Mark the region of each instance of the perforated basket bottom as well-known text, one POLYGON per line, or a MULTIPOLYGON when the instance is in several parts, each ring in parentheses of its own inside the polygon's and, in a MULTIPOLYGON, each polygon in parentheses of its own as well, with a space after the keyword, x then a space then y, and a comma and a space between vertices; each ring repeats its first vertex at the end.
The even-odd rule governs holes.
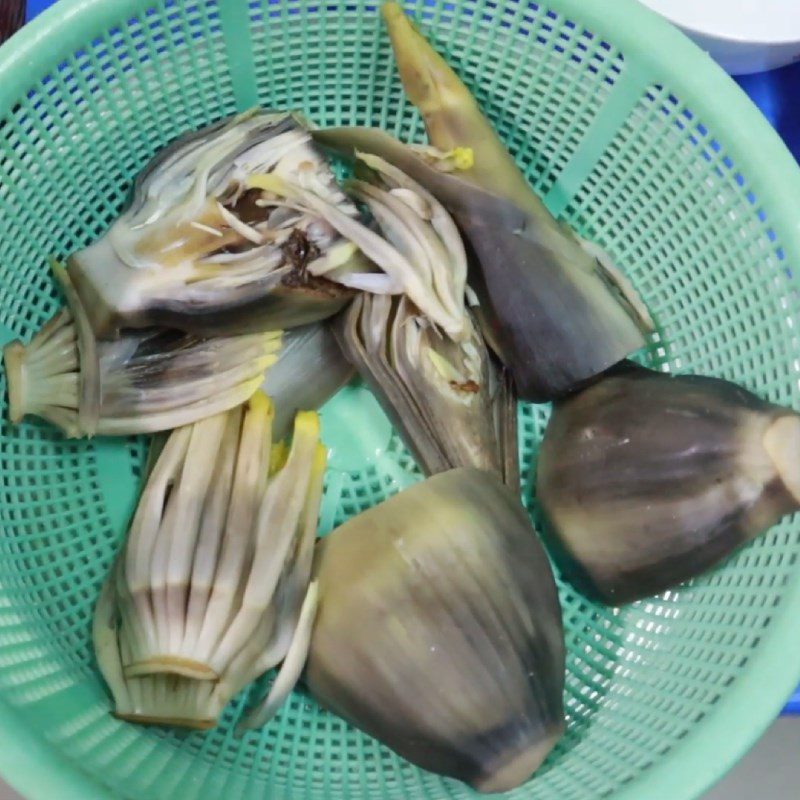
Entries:
MULTIPOLYGON (((659 325, 642 360, 657 369, 704 372, 736 380, 775 402, 791 405, 796 396, 800 359, 798 297, 791 270, 799 251, 792 226, 778 224, 768 198, 755 189, 758 171, 726 144, 735 125, 712 125, 684 95, 703 69, 672 79, 653 64, 660 42, 629 37, 626 53, 584 20, 610 20, 608 30, 625 37, 629 20, 645 25, 644 11, 620 3, 599 5, 565 0, 536 4, 465 1, 417 8, 436 41, 476 93, 530 180, 556 212, 613 253, 650 305, 659 325)), ((82 3, 92 12, 52 15, 37 30, 48 37, 12 68, 0 66, 0 226, 0 335, 25 340, 62 304, 45 266, 48 254, 63 256, 97 237, 120 208, 133 176, 156 150, 178 134, 256 102, 275 108, 299 108, 320 125, 378 124, 396 135, 420 140, 423 126, 404 99, 374 6, 361 2, 317 6, 296 0, 223 3, 212 0, 128 0, 118 3, 82 3)), ((430 800, 471 796, 466 787, 420 772, 316 705, 299 690, 267 729, 236 739, 231 731, 247 698, 231 703, 219 728, 208 734, 137 728, 114 720, 89 647, 92 606, 135 504, 144 443, 138 440, 65 441, 44 423, 0 423, 0 698, 54 753, 115 796, 140 800, 211 798, 430 800)), ((534 782, 510 795, 541 800, 592 800, 616 796, 635 780, 636 799, 688 797, 679 761, 670 780, 647 777, 688 738, 698 733, 747 672, 797 582, 799 525, 789 518, 709 576, 623 610, 596 607, 560 581, 568 651, 567 733, 534 782)), ((323 504, 322 531, 419 478, 413 462, 368 393, 355 385, 324 411, 325 436, 333 448, 323 504)), ((533 468, 548 409, 524 405, 519 411, 524 500, 537 523, 533 468)), ((703 754, 718 773, 723 736, 705 739, 703 754)), ((671 39, 661 64, 692 57, 671 39)), ((788 667, 776 661, 769 674, 779 678, 788 667)), ((754 124, 740 107, 734 122, 754 124)))

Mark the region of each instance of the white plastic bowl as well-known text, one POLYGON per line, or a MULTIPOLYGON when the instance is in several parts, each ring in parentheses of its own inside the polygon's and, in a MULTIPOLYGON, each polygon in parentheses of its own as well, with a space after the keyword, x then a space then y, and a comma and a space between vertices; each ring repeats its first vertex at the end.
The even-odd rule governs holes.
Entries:
POLYGON ((681 28, 726 69, 730 74, 743 74, 762 71, 800 61, 800 0, 641 0, 645 4, 662 14, 681 28))

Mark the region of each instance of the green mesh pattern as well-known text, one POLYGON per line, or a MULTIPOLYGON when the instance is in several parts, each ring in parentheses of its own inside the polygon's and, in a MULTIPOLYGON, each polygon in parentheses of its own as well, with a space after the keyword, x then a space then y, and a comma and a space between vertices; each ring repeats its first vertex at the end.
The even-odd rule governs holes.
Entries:
MULTIPOLYGON (((797 406, 800 353, 796 268, 800 260, 800 182, 787 156, 743 98, 692 47, 644 11, 622 0, 550 0, 540 3, 458 0, 410 4, 425 28, 474 90, 530 179, 553 209, 610 250, 647 300, 660 326, 642 360, 657 369, 713 373, 737 380, 777 402, 797 406)), ((157 149, 180 133, 252 104, 300 108, 319 124, 377 124, 400 136, 422 138, 422 122, 403 96, 374 2, 177 0, 66 0, 0 51, 0 337, 28 339, 62 302, 45 266, 50 255, 63 257, 101 233, 124 202, 134 175, 157 149)), ((11 744, 22 731, 44 745, 42 771, 55 771, 76 792, 81 777, 102 797, 136 800, 257 800, 434 800, 472 797, 470 789, 416 770, 297 691, 268 728, 237 739, 232 731, 247 701, 246 692, 230 705, 219 728, 204 734, 134 727, 114 720, 90 650, 90 622, 97 591, 119 544, 136 497, 145 450, 144 439, 68 442, 37 421, 16 427, 0 422, 0 707, 15 711, 2 739, 11 744)), ((800 524, 789 518, 710 575, 620 611, 596 607, 559 580, 568 648, 566 698, 569 731, 533 782, 509 795, 528 800, 682 800, 699 794, 767 724, 797 674, 798 645, 780 639, 800 610, 800 524)), ((331 468, 326 476, 322 532, 421 477, 394 433, 369 462, 357 470, 331 468)), ((549 409, 520 407, 523 500, 539 525, 534 493, 536 454, 549 409)), ((41 798, 41 780, 8 764, 10 776, 41 798)))

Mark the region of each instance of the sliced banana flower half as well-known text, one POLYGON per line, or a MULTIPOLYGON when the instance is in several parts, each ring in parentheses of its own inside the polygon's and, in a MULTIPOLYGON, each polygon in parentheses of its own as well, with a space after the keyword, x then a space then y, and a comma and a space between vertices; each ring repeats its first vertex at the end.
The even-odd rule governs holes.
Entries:
POLYGON ((518 498, 492 474, 473 469, 458 469, 429 478, 347 522, 319 543, 314 575, 319 585, 320 608, 312 635, 306 675, 307 685, 320 702, 424 769, 459 779, 484 792, 503 792, 522 784, 536 770, 565 730, 563 703, 565 653, 559 600, 549 561, 518 498))
POLYGON ((404 90, 423 117, 431 146, 448 154, 471 153, 470 159, 454 159, 459 168, 455 180, 487 191, 496 201, 475 194, 464 198, 457 216, 477 254, 483 276, 487 327, 498 328, 498 352, 507 358, 524 399, 545 400, 568 393, 642 346, 653 325, 649 312, 624 274, 598 246, 583 240, 567 224, 556 220, 530 185, 482 111, 473 95, 443 58, 427 42, 398 3, 389 2, 381 6, 404 90), (565 365, 550 376, 546 357, 525 367, 530 351, 516 334, 526 312, 541 319, 536 332, 548 338, 536 338, 526 346, 546 351, 559 344, 554 361, 565 365), (524 308, 534 291, 541 295, 536 308, 524 308), (511 292, 499 282, 503 272, 510 273, 511 292), (518 309, 508 306, 512 293, 518 292, 518 309), (509 242, 498 241, 498 235, 508 237, 509 242), (496 203, 497 198, 507 201, 508 206, 496 203), (548 289, 548 274, 554 285, 548 289))
POLYGON ((208 338, 166 329, 127 331, 115 341, 96 342, 91 330, 81 331, 69 310, 64 309, 48 322, 27 346, 16 340, 3 349, 9 396, 9 419, 18 424, 27 415, 42 417, 62 429, 68 437, 149 433, 183 426, 227 410, 244 402, 259 388, 265 371, 276 362, 281 346, 281 331, 208 338))
POLYGON ((272 398, 275 406, 275 418, 273 424, 273 436, 279 440, 289 433, 296 413, 301 410, 315 410, 319 408, 353 377, 355 370, 342 351, 328 322, 320 322, 286 331, 283 337, 283 344, 277 362, 268 369, 262 385, 263 392, 272 398))
POLYGON ((506 396, 510 388, 499 373, 477 328, 468 316, 468 338, 457 343, 441 333, 405 296, 394 297, 366 294, 360 294, 336 320, 334 328, 344 351, 373 391, 425 473, 429 475, 462 466, 472 466, 493 472, 518 488, 516 425, 517 404, 506 396))
POLYGON ((317 606, 317 589, 310 581, 326 454, 319 440, 319 423, 315 412, 301 412, 296 418, 291 447, 278 459, 273 458, 271 431, 274 408, 266 396, 258 392, 245 406, 174 431, 164 445, 151 472, 133 520, 126 545, 101 594, 95 618, 94 641, 100 667, 114 698, 116 716, 134 721, 204 727, 213 725, 227 702, 250 681, 281 663, 282 667, 267 697, 253 710, 251 720, 260 725, 276 711, 299 679, 317 606))
POLYGON ((84 314, 98 338, 111 338, 122 328, 164 326, 205 335, 233 334, 307 324, 337 312, 353 294, 346 287, 320 276, 334 267, 343 274, 373 269, 353 246, 322 218, 280 197, 268 202, 248 185, 249 176, 267 174, 294 184, 351 220, 357 216, 356 208, 338 187, 328 164, 312 141, 302 121, 294 114, 251 111, 182 137, 154 158, 135 183, 132 202, 100 240, 69 258, 68 270, 76 290, 74 314, 84 314))
POLYGON ((737 385, 719 379, 696 376, 672 376, 625 364, 595 385, 556 405, 541 447, 538 468, 538 498, 549 521, 557 555, 567 574, 592 595, 615 605, 650 596, 705 572, 788 514, 800 509, 800 414, 764 401, 737 385))

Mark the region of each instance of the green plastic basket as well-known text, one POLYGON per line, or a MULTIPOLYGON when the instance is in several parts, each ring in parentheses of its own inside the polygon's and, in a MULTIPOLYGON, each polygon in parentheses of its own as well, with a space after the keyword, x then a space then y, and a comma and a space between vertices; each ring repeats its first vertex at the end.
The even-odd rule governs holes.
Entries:
MULTIPOLYGON (((648 301, 660 325, 645 358, 655 368, 720 375, 742 383, 779 404, 796 405, 800 372, 800 176, 788 152, 736 86, 684 37, 631 0, 543 0, 539 2, 417 2, 417 18, 475 92, 530 179, 553 210, 610 250, 648 301)), ((64 0, 0 49, 0 339, 29 338, 62 302, 46 267, 48 255, 64 256, 99 235, 122 206, 132 178, 154 152, 180 132, 257 103, 280 108, 300 108, 319 124, 377 124, 402 137, 422 137, 420 118, 404 99, 375 5, 355 0, 307 3, 302 0, 64 0)), ((29 797, 45 799, 240 800, 433 800, 471 797, 470 789, 417 770, 297 692, 270 726, 239 739, 232 732, 247 697, 231 704, 219 728, 206 734, 136 727, 114 720, 91 653, 90 620, 98 589, 118 546, 137 495, 143 440, 66 441, 45 423, 3 424, 0 443, 0 771, 29 797)), ((539 800, 679 800, 696 797, 731 766, 774 717, 800 675, 800 637, 794 623, 800 611, 800 523, 790 518, 710 575, 621 611, 597 607, 560 582, 568 649, 568 732, 533 782, 509 795, 539 800)), ((332 450, 322 514, 323 531, 419 478, 416 467, 368 391, 353 385, 324 409, 324 436, 332 450)), ((527 405, 520 408, 524 500, 536 517, 532 470, 548 409, 527 405)))

